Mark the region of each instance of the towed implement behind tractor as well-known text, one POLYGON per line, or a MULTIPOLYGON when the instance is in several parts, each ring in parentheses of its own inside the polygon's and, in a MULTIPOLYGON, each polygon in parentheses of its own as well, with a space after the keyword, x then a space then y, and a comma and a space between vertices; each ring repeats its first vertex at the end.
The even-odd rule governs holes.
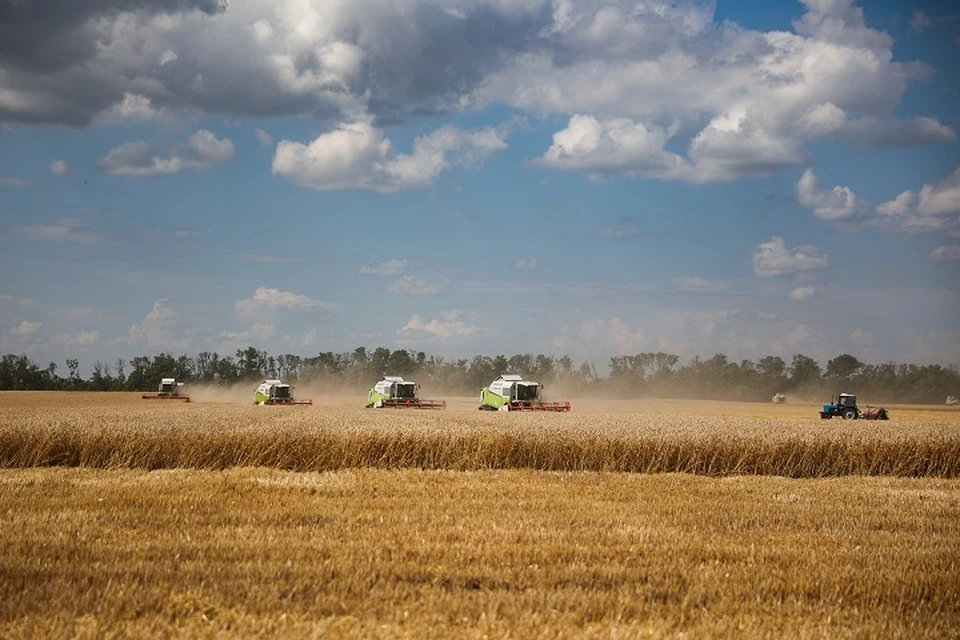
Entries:
POLYGON ((177 400, 185 402, 190 402, 190 398, 183 389, 184 383, 176 381, 176 378, 162 378, 159 384, 157 393, 153 394, 143 394, 141 399, 177 400))
POLYGON ((295 399, 292 392, 293 388, 288 384, 284 383, 277 379, 265 379, 258 387, 255 393, 255 404, 260 405, 313 405, 312 399, 300 400, 295 399))
POLYGON ((419 384, 411 381, 407 381, 398 376, 385 376, 368 391, 368 402, 365 408, 402 408, 425 409, 446 409, 446 402, 442 400, 420 399, 419 394, 419 384))
POLYGON ((498 411, 539 411, 566 412, 572 409, 570 402, 566 401, 558 402, 546 402, 542 400, 542 385, 536 382, 526 381, 519 375, 501 375, 488 386, 481 390, 479 410, 498 411))

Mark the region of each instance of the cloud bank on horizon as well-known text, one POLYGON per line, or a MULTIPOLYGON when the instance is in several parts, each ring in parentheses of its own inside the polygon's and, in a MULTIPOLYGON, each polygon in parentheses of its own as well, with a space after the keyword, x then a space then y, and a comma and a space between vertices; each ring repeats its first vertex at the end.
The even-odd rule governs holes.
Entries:
POLYGON ((802 352, 824 360, 846 350, 867 361, 960 362, 960 178, 958 81, 952 71, 960 25, 932 2, 873 7, 848 0, 787 0, 772 3, 634 0, 82 0, 0 1, 0 205, 10 228, 0 263, 16 276, 0 290, 0 350, 44 359, 128 357, 139 350, 228 351, 250 344, 281 354, 381 345, 451 354, 561 351, 602 364, 611 355, 650 350, 745 357, 802 352))

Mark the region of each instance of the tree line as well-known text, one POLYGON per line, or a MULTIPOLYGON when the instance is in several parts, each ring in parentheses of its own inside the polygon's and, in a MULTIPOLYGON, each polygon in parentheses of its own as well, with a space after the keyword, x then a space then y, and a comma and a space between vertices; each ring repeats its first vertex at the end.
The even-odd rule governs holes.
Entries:
POLYGON ((164 353, 118 360, 112 364, 94 361, 89 377, 81 377, 79 359, 66 359, 66 376, 60 375, 56 362, 42 368, 23 355, 7 354, 0 359, 0 390, 154 391, 162 377, 174 377, 181 381, 228 385, 278 377, 294 384, 324 383, 346 386, 370 386, 383 375, 398 375, 418 381, 425 388, 470 395, 502 373, 515 373, 543 383, 549 395, 552 386, 557 393, 589 392, 601 396, 644 397, 681 397, 768 402, 774 393, 824 399, 840 391, 851 391, 872 402, 943 403, 947 395, 960 395, 960 371, 954 366, 885 363, 877 365, 862 362, 850 354, 841 354, 827 362, 825 367, 809 356, 797 354, 788 362, 779 356, 733 362, 721 353, 704 360, 698 356, 683 364, 678 355, 658 352, 610 357, 608 375, 600 376, 591 362, 575 363, 568 355, 558 357, 541 354, 477 355, 470 359, 449 359, 420 351, 358 348, 348 352, 321 352, 311 357, 288 354, 274 356, 252 346, 224 356, 206 351, 193 356, 164 353))

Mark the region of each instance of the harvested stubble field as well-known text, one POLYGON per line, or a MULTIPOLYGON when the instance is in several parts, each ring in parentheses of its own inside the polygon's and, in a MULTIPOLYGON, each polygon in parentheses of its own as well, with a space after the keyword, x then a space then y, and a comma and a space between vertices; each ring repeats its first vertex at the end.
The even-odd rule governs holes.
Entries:
POLYGON ((819 421, 815 406, 665 401, 622 402, 576 401, 571 414, 495 414, 475 411, 475 398, 454 399, 448 412, 363 410, 356 397, 318 398, 314 407, 254 407, 245 404, 146 402, 131 394, 64 394, 31 392, 0 395, 0 637, 581 637, 960 637, 960 410, 892 406, 890 422, 819 421))

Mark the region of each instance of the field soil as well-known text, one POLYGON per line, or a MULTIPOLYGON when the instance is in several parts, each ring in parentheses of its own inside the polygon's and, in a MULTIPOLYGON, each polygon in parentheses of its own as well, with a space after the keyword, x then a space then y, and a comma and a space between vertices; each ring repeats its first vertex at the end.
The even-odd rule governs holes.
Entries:
POLYGON ((307 407, 256 407, 246 403, 141 401, 138 394, 0 392, 0 638, 200 637, 555 638, 729 637, 760 638, 957 638, 960 631, 960 411, 938 407, 891 407, 890 422, 820 421, 815 406, 679 401, 576 401, 570 414, 501 414, 476 411, 474 398, 453 399, 447 411, 366 410, 355 396, 318 397, 307 407))

